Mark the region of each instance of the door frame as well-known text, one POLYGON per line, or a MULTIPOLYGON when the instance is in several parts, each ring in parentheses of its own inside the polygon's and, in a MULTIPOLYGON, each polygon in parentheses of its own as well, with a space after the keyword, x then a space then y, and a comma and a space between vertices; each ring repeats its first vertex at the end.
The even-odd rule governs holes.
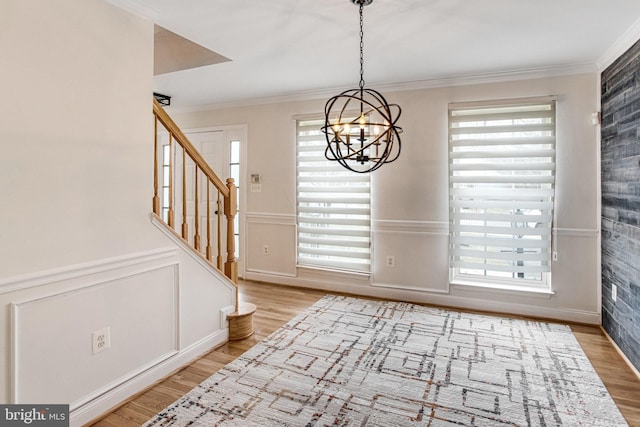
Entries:
MULTIPOLYGON (((238 198, 240 209, 238 215, 240 248, 237 248, 239 257, 238 266, 238 276, 242 278, 246 278, 246 221, 247 199, 247 187, 248 183, 247 166, 248 126, 247 124, 237 125, 213 126, 183 129, 183 133, 187 136, 191 133, 224 132, 232 132, 237 133, 240 144, 240 168, 241 186, 238 190, 238 198)), ((224 182, 229 177, 220 177, 224 182)))

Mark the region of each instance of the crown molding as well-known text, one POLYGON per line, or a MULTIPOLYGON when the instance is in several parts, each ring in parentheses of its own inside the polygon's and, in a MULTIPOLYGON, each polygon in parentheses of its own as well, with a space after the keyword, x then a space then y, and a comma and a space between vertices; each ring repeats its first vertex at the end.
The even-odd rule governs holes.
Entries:
MULTIPOLYGON (((369 85, 370 88, 386 93, 435 88, 480 84, 498 83, 522 80, 553 77, 566 75, 594 73, 598 71, 595 63, 579 63, 575 64, 487 73, 434 78, 407 82, 369 85)), ((287 94, 258 98, 248 98, 235 101, 188 106, 174 106, 168 107, 172 113, 187 113, 223 109, 245 107, 290 102, 300 102, 321 99, 327 99, 337 93, 353 88, 349 86, 287 94)))
POLYGON ((602 72, 608 67, 625 52, 640 39, 640 17, 623 33, 621 37, 616 40, 604 53, 596 62, 599 74, 602 72))
POLYGON ((382 90, 386 92, 396 92, 420 89, 461 86, 468 85, 497 83, 553 77, 568 75, 593 73, 597 70, 593 63, 578 63, 574 64, 524 69, 487 73, 455 76, 451 77, 444 77, 410 82, 380 85, 375 88, 378 90, 382 90))

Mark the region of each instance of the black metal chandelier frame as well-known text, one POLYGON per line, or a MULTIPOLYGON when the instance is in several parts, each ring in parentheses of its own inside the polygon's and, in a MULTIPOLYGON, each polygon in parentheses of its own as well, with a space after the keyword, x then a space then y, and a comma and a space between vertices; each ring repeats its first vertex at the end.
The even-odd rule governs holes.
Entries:
POLYGON ((327 146, 325 150, 325 156, 328 160, 336 161, 348 170, 359 173, 367 173, 377 170, 384 164, 393 162, 398 158, 401 150, 400 134, 403 129, 396 124, 402 112, 400 106, 396 104, 389 104, 381 93, 375 90, 365 88, 364 75, 364 53, 363 10, 364 6, 371 4, 373 0, 349 0, 354 4, 359 6, 360 28, 360 79, 358 88, 347 90, 329 99, 325 106, 325 122, 321 129, 326 137, 327 146), (352 130, 360 130, 352 135, 352 130))

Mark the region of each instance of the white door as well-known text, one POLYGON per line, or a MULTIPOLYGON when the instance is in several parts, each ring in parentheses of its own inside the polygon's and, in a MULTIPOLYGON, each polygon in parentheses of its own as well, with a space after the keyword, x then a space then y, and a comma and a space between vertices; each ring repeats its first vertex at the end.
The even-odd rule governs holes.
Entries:
MULTIPOLYGON (((236 215, 234 227, 235 233, 235 249, 239 264, 238 267, 239 275, 243 275, 244 269, 242 239, 243 231, 240 226, 245 222, 240 220, 244 213, 243 199, 244 189, 241 180, 242 175, 241 170, 244 166, 240 161, 246 138, 246 127, 236 128, 229 128, 194 130, 186 131, 185 134, 218 176, 224 183, 228 177, 234 178, 235 184, 238 188, 238 215, 236 215)), ((199 224, 202 247, 206 246, 207 227, 206 218, 207 208, 206 189, 206 182, 202 177, 199 181, 198 197, 199 203, 199 224)), ((210 209, 212 218, 211 229, 211 243, 213 251, 214 262, 217 255, 217 219, 214 213, 217 209, 223 212, 223 205, 216 207, 216 200, 211 200, 210 209)), ((223 223, 221 238, 223 263, 227 257, 226 248, 226 228, 223 223)), ((210 195, 210 199, 216 199, 216 193, 212 186, 210 195)), ((195 212, 192 200, 191 205, 187 207, 188 212, 195 212)))

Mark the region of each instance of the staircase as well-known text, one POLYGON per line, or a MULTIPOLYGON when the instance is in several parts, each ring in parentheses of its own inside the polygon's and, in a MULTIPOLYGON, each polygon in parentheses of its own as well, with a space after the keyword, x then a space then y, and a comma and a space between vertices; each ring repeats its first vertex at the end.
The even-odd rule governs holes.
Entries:
POLYGON ((253 314, 257 307, 251 303, 239 303, 238 286, 238 266, 235 250, 234 226, 237 213, 237 190, 232 177, 222 181, 158 102, 153 99, 154 127, 154 183, 153 212, 159 222, 184 241, 191 250, 227 277, 236 289, 235 312, 227 315, 229 323, 229 340, 244 339, 253 334, 253 314))

